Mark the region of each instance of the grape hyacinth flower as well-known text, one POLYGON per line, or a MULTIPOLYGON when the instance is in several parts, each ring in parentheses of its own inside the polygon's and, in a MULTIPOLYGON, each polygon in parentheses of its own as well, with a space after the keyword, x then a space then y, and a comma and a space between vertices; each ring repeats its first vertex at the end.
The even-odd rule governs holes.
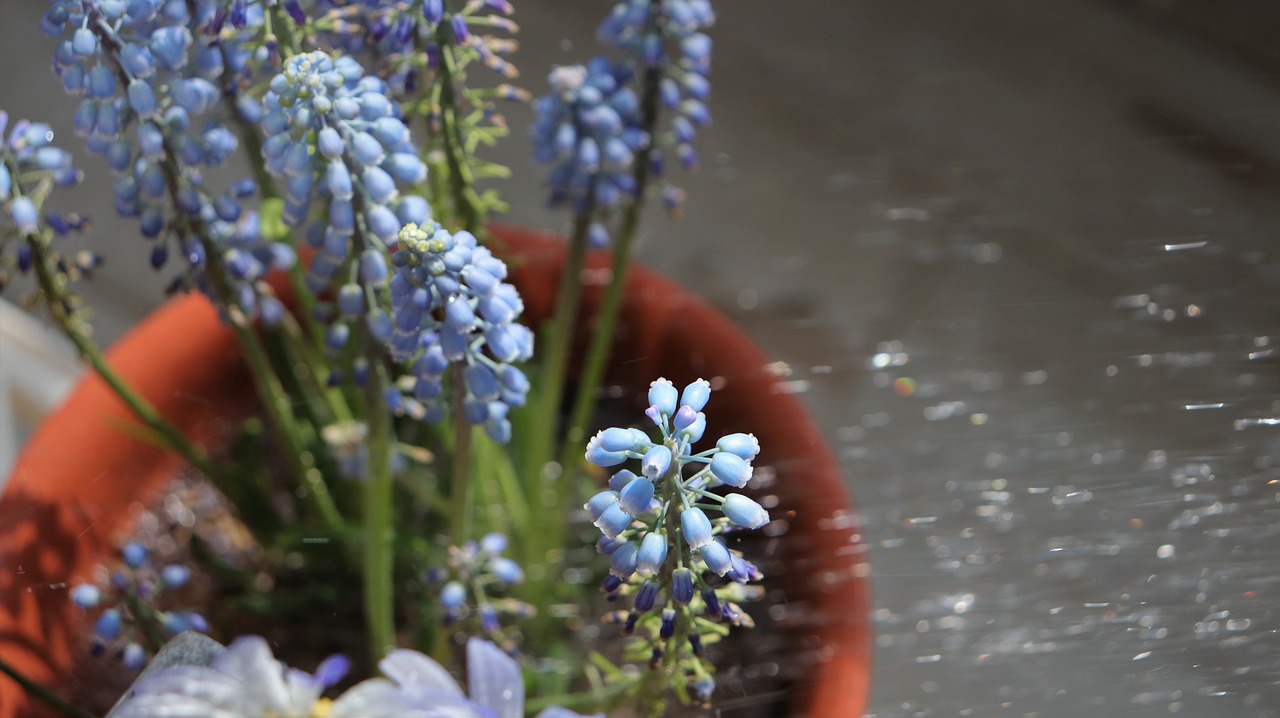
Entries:
MULTIPOLYGON (((525 690, 519 664, 490 642, 471 638, 466 651, 469 697, 443 666, 419 652, 403 649, 392 650, 378 663, 384 678, 371 678, 355 685, 333 700, 321 695, 345 676, 350 666, 348 659, 335 655, 323 661, 312 675, 287 666, 274 658, 265 638, 243 635, 217 654, 209 666, 175 666, 162 669, 138 681, 111 715, 123 718, 160 718, 177 715, 258 718, 265 716, 324 716, 328 718, 367 718, 371 716, 401 716, 412 718, 447 715, 456 718, 523 718, 525 690)), ((555 705, 538 712, 537 718, 589 718, 555 705)))
POLYGON ((646 415, 658 429, 662 439, 656 442, 640 429, 615 427, 600 431, 587 444, 586 460, 596 466, 614 467, 639 459, 639 473, 623 467, 611 476, 608 489, 598 493, 584 506, 604 536, 596 547, 610 558, 610 572, 603 587, 613 601, 626 590, 632 597, 632 608, 622 619, 626 633, 632 633, 643 619, 648 625, 655 667, 667 650, 678 649, 676 664, 687 682, 696 687, 710 680, 700 660, 704 632, 700 621, 719 621, 750 627, 751 619, 734 603, 748 595, 741 585, 762 578, 758 568, 725 545, 723 535, 730 530, 760 528, 769 522, 769 513, 754 500, 738 492, 711 493, 717 487, 744 488, 750 480, 759 446, 753 435, 738 433, 722 436, 714 447, 695 453, 693 446, 703 438, 707 422, 703 409, 710 398, 710 384, 700 378, 679 392, 671 382, 660 378, 650 385, 646 415), (718 587, 704 577, 708 571, 732 582, 718 587))
MULTIPOLYGON (((709 79, 712 43, 704 31, 715 23, 715 15, 710 0, 667 0, 657 3, 646 0, 618 0, 598 29, 597 36, 602 43, 618 51, 637 76, 657 72, 658 99, 663 109, 674 114, 667 124, 667 133, 654 133, 670 140, 652 150, 650 157, 652 173, 660 180, 664 175, 664 153, 669 147, 685 170, 695 170, 700 162, 693 146, 698 129, 710 124, 711 118, 706 103, 710 93, 709 79)), ((671 212, 678 211, 684 192, 667 184, 664 190, 664 203, 671 212)))
POLYGON ((481 424, 493 440, 504 444, 511 438, 508 410, 524 405, 530 382, 514 364, 529 359, 533 350, 533 332, 515 321, 523 310, 523 302, 514 286, 506 282, 507 267, 467 231, 450 233, 434 222, 421 225, 407 224, 400 231, 391 262, 394 270, 388 282, 393 329, 386 343, 393 359, 411 364, 413 380, 411 395, 404 400, 421 406, 424 418, 433 422, 443 418, 446 404, 441 382, 450 365, 462 365, 465 416, 473 424, 481 424))
POLYGON ((138 218, 142 235, 153 243, 149 262, 158 270, 175 254, 186 260, 186 269, 168 289, 200 288, 247 318, 260 314, 269 321, 279 317, 283 309, 262 279, 268 270, 288 268, 295 259, 290 247, 273 245, 260 235, 258 213, 242 209, 242 199, 257 192, 253 184, 240 183, 217 192, 205 185, 204 170, 221 166, 239 142, 220 117, 224 93, 236 94, 238 84, 224 75, 242 71, 249 52, 233 37, 211 44, 191 31, 197 19, 213 14, 215 3, 211 0, 189 3, 162 3, 151 0, 55 0, 41 22, 44 32, 54 36, 69 34, 54 50, 54 68, 67 94, 81 98, 72 123, 89 150, 104 157, 115 178, 116 210, 121 216, 138 218), (206 271, 208 262, 215 261, 223 288, 211 281, 206 271))
MULTIPOLYGON (((40 229, 47 228, 60 236, 83 230, 87 224, 80 215, 43 211, 46 199, 54 187, 63 188, 74 186, 82 179, 82 173, 73 165, 71 154, 52 144, 54 133, 47 124, 18 120, 10 128, 8 113, 0 109, 0 289, 6 285, 8 265, 12 262, 24 274, 31 269, 35 260, 29 241, 44 242, 40 229), (15 258, 9 257, 4 250, 13 238, 18 238, 15 258)), ((71 279, 90 271, 102 262, 94 252, 85 251, 70 257, 53 256, 56 269, 71 279)))
POLYGON ((112 645, 125 667, 133 671, 141 670, 149 656, 141 643, 149 642, 157 646, 162 635, 172 636, 187 630, 207 632, 209 627, 204 617, 197 612, 159 609, 158 604, 166 592, 179 590, 188 584, 191 576, 190 569, 180 564, 168 564, 156 569, 152 564, 148 548, 132 541, 121 549, 121 558, 126 570, 113 572, 106 589, 91 583, 79 583, 70 588, 69 597, 73 604, 87 611, 101 609, 94 623, 91 651, 94 655, 104 655, 112 645))
MULTIPOLYGON (((541 163, 554 163, 548 181, 551 190, 549 206, 569 205, 579 215, 594 208, 606 213, 635 198, 636 184, 631 170, 635 154, 648 145, 649 137, 640 127, 639 102, 633 89, 628 86, 634 75, 627 66, 597 57, 586 65, 555 67, 548 79, 553 92, 535 102, 536 119, 530 130, 535 160, 541 163)), ((589 236, 593 247, 603 247, 609 240, 602 224, 595 223, 589 236)))
POLYGON ((517 562, 503 555, 508 545, 507 536, 497 533, 489 533, 478 542, 471 541, 460 547, 449 546, 447 567, 432 569, 426 572, 427 583, 438 586, 438 599, 445 626, 456 626, 471 618, 466 627, 468 631, 482 632, 511 652, 515 651, 515 643, 502 628, 499 621, 501 616, 524 617, 532 616, 533 606, 513 598, 496 596, 523 582, 525 574, 517 562))

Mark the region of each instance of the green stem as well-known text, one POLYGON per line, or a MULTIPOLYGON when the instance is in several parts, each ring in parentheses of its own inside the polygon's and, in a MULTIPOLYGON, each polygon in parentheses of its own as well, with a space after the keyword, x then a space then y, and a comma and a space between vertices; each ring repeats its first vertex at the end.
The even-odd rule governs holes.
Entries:
MULTIPOLYGON (((394 553, 395 527, 393 519, 394 487, 390 466, 392 428, 385 395, 387 380, 384 367, 377 363, 371 366, 364 393, 366 417, 368 424, 367 444, 368 458, 368 474, 365 489, 365 538, 363 572, 366 621, 369 633, 371 659, 378 660, 395 646, 394 587, 394 553)), ((366 345, 373 343, 373 338, 365 336, 366 345)))
MULTIPOLYGON (((613 248, 612 274, 596 320, 578 384, 564 439, 561 464, 567 480, 560 483, 562 499, 558 505, 563 505, 582 459, 581 447, 609 355, 623 298, 627 275, 649 179, 651 143, 635 156, 633 172, 635 183, 635 200, 625 211, 617 242, 613 248)), ((643 77, 641 107, 643 130, 653 137, 659 111, 658 86, 662 76, 661 68, 646 69, 643 77)), ((649 14, 655 17, 659 14, 656 9, 649 14)))
POLYGON ((448 164, 455 211, 459 225, 472 233, 482 232, 486 217, 481 199, 475 192, 475 179, 467 154, 462 125, 457 116, 457 84, 460 80, 460 69, 453 51, 454 37, 449 23, 441 22, 436 34, 440 49, 438 80, 440 84, 441 139, 448 164))
POLYGON ((455 433, 452 474, 450 490, 451 510, 451 540, 454 546, 463 546, 469 536, 471 520, 471 503, 472 485, 470 471, 473 429, 465 414, 464 407, 464 380, 461 366, 456 364, 453 368, 453 388, 455 392, 453 414, 455 433))
MULTIPOLYGON (((540 345, 545 348, 539 391, 541 420, 535 425, 539 434, 533 441, 532 459, 526 467, 526 476, 539 484, 546 480, 546 463, 552 459, 557 427, 560 422, 560 412, 575 324, 581 302, 582 288, 581 275, 587 255, 587 238, 592 212, 586 211, 576 216, 574 231, 569 243, 565 265, 560 278, 553 318, 544 329, 540 345)), ((541 491, 533 491, 530 495, 538 495, 541 491)))
POLYGON ((80 355, 140 420, 158 434, 193 466, 211 478, 217 478, 223 471, 215 465, 204 450, 190 441, 183 433, 171 424, 144 398, 133 390, 111 367, 99 348, 78 326, 73 314, 67 310, 66 299, 59 290, 45 242, 33 235, 28 235, 27 241, 33 252, 38 283, 46 296, 46 303, 56 323, 76 347, 80 355))
POLYGON ((54 710, 68 718, 95 718, 92 714, 66 701, 47 687, 25 676, 0 657, 0 672, 12 679, 31 695, 37 698, 54 710))
MULTIPOLYGON (((208 278, 213 294, 225 313, 227 322, 237 339, 268 417, 284 444, 284 458, 297 478, 306 489, 307 496, 328 528, 336 533, 341 533, 343 522, 322 475, 315 466, 314 457, 305 447, 288 396, 270 363, 264 346, 245 315, 236 304, 220 248, 209 236, 201 220, 186 214, 177 204, 180 172, 167 134, 164 139, 165 158, 160 164, 179 225, 188 234, 195 237, 202 247, 208 267, 204 274, 208 278)), ((152 121, 162 133, 165 128, 152 121)))

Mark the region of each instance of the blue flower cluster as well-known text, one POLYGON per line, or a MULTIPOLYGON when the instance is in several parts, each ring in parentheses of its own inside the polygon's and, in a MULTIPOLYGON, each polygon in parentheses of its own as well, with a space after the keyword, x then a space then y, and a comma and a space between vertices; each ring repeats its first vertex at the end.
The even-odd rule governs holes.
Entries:
POLYGON ((91 651, 95 656, 105 654, 111 645, 120 645, 118 657, 129 670, 140 671, 147 661, 146 651, 136 636, 156 628, 171 636, 187 630, 207 632, 209 627, 206 620, 198 612, 162 610, 155 607, 158 597, 166 591, 182 589, 190 580, 190 570, 179 564, 168 564, 157 570, 151 565, 147 549, 139 543, 128 543, 122 550, 122 557, 126 570, 112 573, 107 591, 92 583, 81 583, 70 588, 69 597, 74 604, 86 610, 102 608, 94 624, 91 651))
POLYGON ((461 547, 449 546, 447 567, 429 570, 426 575, 427 582, 440 587, 438 598, 445 625, 453 625, 474 617, 475 628, 502 644, 509 651, 515 651, 515 643, 505 635, 500 623, 500 616, 526 617, 532 614, 532 606, 512 598, 499 598, 491 595, 494 590, 501 592, 524 581, 523 570, 515 561, 502 555, 508 546, 507 536, 497 533, 489 533, 478 542, 472 541, 461 547))
MULTIPOLYGON (((47 124, 18 120, 10 129, 8 113, 0 109, 0 216, 6 221, 0 222, 0 230, 10 229, 26 238, 36 236, 42 226, 47 226, 60 236, 83 229, 86 223, 82 217, 46 211, 42 222, 41 213, 45 199, 52 187, 70 187, 78 183, 83 176, 74 165, 69 153, 51 144, 55 134, 47 124)), ((90 270, 100 262, 95 254, 87 252, 77 256, 69 266, 65 260, 61 262, 65 272, 90 270)), ((32 249, 26 241, 18 241, 16 265, 21 272, 29 272, 34 260, 32 249)), ((6 266, 8 259, 0 265, 0 289, 6 285, 6 266)), ((7 244, 12 232, 0 231, 0 252, 7 244)))
POLYGON ((263 154, 268 172, 285 180, 282 221, 290 227, 300 226, 309 216, 313 199, 320 197, 327 206, 326 219, 311 225, 306 237, 318 249, 308 275, 308 287, 319 294, 333 282, 342 268, 351 265, 353 247, 382 251, 394 246, 398 230, 407 222, 424 222, 430 219, 430 206, 419 196, 400 193, 400 186, 412 186, 425 180, 426 170, 400 117, 399 105, 388 98, 385 81, 365 75, 360 63, 347 56, 335 60, 324 52, 311 52, 288 58, 281 73, 271 79, 264 101, 266 112, 260 123, 264 133, 263 154), (364 239, 359 246, 352 241, 357 230, 364 239))
POLYGON ((55 47, 54 68, 68 94, 82 98, 72 123, 91 151, 103 156, 115 176, 116 209, 122 216, 138 218, 142 235, 154 243, 150 262, 158 269, 167 263, 173 247, 187 260, 190 272, 174 281, 171 290, 191 286, 213 293, 205 273, 207 249, 199 237, 207 238, 225 261, 232 294, 228 299, 250 317, 260 312, 268 321, 279 316, 282 308, 261 279, 269 269, 288 267, 295 259, 289 248, 270 246, 260 233, 257 213, 242 209, 241 202, 256 191, 252 183, 238 183, 220 192, 205 187, 204 170, 222 165, 239 143, 219 117, 224 91, 234 90, 234 83, 223 85, 224 76, 244 72, 251 53, 235 40, 204 43, 191 30, 216 11, 212 0, 187 3, 150 0, 57 0, 44 15, 41 28, 50 35, 70 34, 55 47))
MULTIPOLYGON (((548 179, 551 191, 549 202, 551 206, 569 205, 575 213, 585 213, 594 208, 607 212, 635 198, 636 183, 631 171, 635 154, 647 146, 650 137, 640 128, 639 103, 635 93, 629 85, 634 74, 630 67, 597 57, 587 65, 556 67, 547 78, 553 92, 535 102, 536 119, 530 129, 535 161, 554 164, 548 179)), ((609 240, 602 225, 595 223, 590 236, 593 246, 603 246, 609 240)))
POLYGON ((659 68, 664 75, 657 88, 664 108, 676 112, 671 121, 671 130, 676 143, 676 155, 685 169, 694 169, 698 164, 698 155, 693 146, 697 128, 710 124, 711 117, 705 103, 710 93, 709 73, 712 68, 712 40, 702 31, 716 23, 716 15, 709 0, 665 0, 658 6, 648 0, 619 0, 596 32, 602 42, 619 50, 645 68, 659 68), (668 58, 668 45, 675 45, 678 50, 674 58, 668 58))
MULTIPOLYGON (((641 429, 613 427, 597 433, 587 444, 586 460, 596 466, 613 467, 638 458, 640 474, 624 468, 611 477, 608 489, 593 496, 584 506, 603 535, 596 548, 612 560, 603 588, 613 599, 625 588, 633 589, 633 607, 625 620, 629 634, 643 615, 660 609, 661 615, 653 641, 656 661, 661 655, 661 644, 679 629, 688 639, 693 656, 702 654, 702 637, 694 617, 699 603, 707 619, 750 626, 750 618, 728 599, 742 594, 731 586, 716 588, 703 577, 706 570, 740 584, 762 578, 756 566, 725 546, 721 535, 733 529, 758 529, 770 521, 767 511, 755 501, 739 493, 716 494, 709 490, 718 487, 745 488, 753 473, 752 461, 760 450, 754 435, 739 433, 722 436, 714 447, 695 453, 692 446, 702 439, 707 424, 703 409, 710 397, 710 384, 701 378, 679 391, 665 378, 651 383, 646 415, 659 430, 662 440, 655 442, 641 429), (709 509, 722 515, 709 519, 709 509), (685 467, 697 467, 686 476, 685 467)), ((691 683, 708 678, 692 663, 691 683)))
POLYGON ((399 232, 396 252, 392 256, 393 274, 388 282, 393 330, 386 342, 393 359, 412 363, 413 391, 405 400, 420 403, 427 421, 441 421, 447 405, 443 398, 443 376, 451 364, 461 364, 465 390, 464 410, 470 423, 483 425, 488 436, 502 444, 512 438, 508 410, 524 405, 530 381, 513 363, 527 360, 533 352, 533 333, 516 321, 523 310, 523 302, 514 286, 506 282, 507 267, 467 231, 450 233, 434 222, 422 225, 408 224, 399 232))
POLYGON ((457 11, 447 11, 443 0, 412 0, 405 2, 363 3, 336 7, 328 13, 332 20, 334 41, 349 52, 358 52, 371 45, 388 68, 387 81, 398 95, 414 93, 419 59, 424 56, 429 69, 439 68, 441 24, 448 24, 448 43, 472 51, 482 63, 505 78, 515 78, 519 71, 504 57, 514 51, 518 45, 512 40, 473 31, 477 29, 515 34, 519 27, 509 18, 515 7, 507 0, 487 0, 467 3, 457 11))
POLYGON ((619 0, 599 27, 597 34, 602 43, 616 49, 641 67, 660 69, 663 75, 659 85, 659 96, 664 108, 675 113, 670 123, 677 158, 686 169, 697 168, 698 157, 693 145, 697 128, 709 125, 711 117, 705 103, 710 93, 709 78, 712 41, 703 31, 715 23, 715 15, 709 0, 665 0, 659 4, 646 0, 619 0), (670 53, 669 47, 677 48, 676 53, 670 53))

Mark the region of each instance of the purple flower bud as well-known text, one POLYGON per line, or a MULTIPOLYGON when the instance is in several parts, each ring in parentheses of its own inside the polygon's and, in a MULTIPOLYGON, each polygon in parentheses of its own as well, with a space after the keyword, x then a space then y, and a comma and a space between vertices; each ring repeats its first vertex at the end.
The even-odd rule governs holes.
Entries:
POLYGON ((313 674, 313 679, 316 685, 326 688, 334 686, 346 676, 350 669, 351 664, 349 659, 341 654, 335 654, 324 659, 313 674))
POLYGON ((662 613, 662 621, 659 634, 662 639, 669 639, 674 635, 675 627, 676 612, 669 608, 665 608, 662 613))
POLYGON ((660 583, 653 581, 646 581, 640 588, 636 595, 634 602, 634 610, 639 613, 644 613, 652 609, 660 590, 660 583))
POLYGON ((628 578, 636 571, 638 548, 635 542, 629 542, 616 550, 611 558, 610 574, 624 580, 628 578))
POLYGON ((700 549, 713 541, 711 523, 702 510, 696 507, 691 507, 681 512, 681 520, 682 532, 686 542, 691 549, 700 549))
POLYGON ((628 541, 620 537, 610 537, 602 535, 597 541, 596 548, 599 554, 607 556, 611 556, 619 548, 628 541))
POLYGON ((662 415, 661 413, 656 405, 652 405, 645 410, 645 415, 656 425, 661 426, 662 422, 662 415))
POLYGON ((686 429, 696 421, 699 412, 687 405, 681 405, 673 418, 673 426, 678 430, 686 429))
POLYGON ((753 471, 752 466, 740 456, 726 451, 720 451, 713 456, 710 465, 710 470, 713 475, 717 479, 725 484, 738 488, 744 487, 751 478, 753 471))
POLYGON ((424 0, 422 6, 424 19, 431 25, 436 25, 442 20, 444 11, 443 4, 443 0, 424 0))
POLYGON ((508 545, 508 539, 504 534, 493 532, 483 536, 479 543, 479 548, 486 553, 496 556, 504 552, 508 545))
POLYGON ((466 43, 470 35, 465 19, 462 15, 455 13, 450 17, 450 25, 455 42, 460 45, 466 43))
POLYGON ((284 0, 283 6, 291 18, 297 25, 301 26, 306 24, 306 16, 298 0, 284 0))
POLYGON ((694 579, 692 571, 685 567, 680 567, 675 570, 672 575, 672 579, 671 594, 673 599, 678 605, 687 606, 692 600, 694 593, 694 579))
POLYGON ((627 484, 620 493, 618 503, 621 509, 633 517, 638 516, 647 510, 655 492, 654 484, 650 479, 643 477, 637 477, 627 484))

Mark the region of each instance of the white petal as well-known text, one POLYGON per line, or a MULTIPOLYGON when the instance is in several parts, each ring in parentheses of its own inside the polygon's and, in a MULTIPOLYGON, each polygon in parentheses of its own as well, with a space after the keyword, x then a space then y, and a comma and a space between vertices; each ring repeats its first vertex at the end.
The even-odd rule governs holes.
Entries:
POLYGON ((228 647, 214 658, 212 665, 214 669, 240 680, 253 701, 264 708, 285 715, 290 703, 290 694, 284 679, 284 666, 275 660, 265 639, 258 636, 242 636, 233 641, 228 647))
POLYGON ((424 690, 438 693, 444 697, 453 698, 462 698, 463 694, 456 681, 440 664, 419 652, 405 649, 393 649, 379 664, 379 668, 385 676, 405 687, 414 686, 416 691, 424 690))
POLYGON ((494 710, 499 718, 524 718, 524 692, 523 677, 517 662, 491 642, 472 637, 467 644, 467 673, 470 697, 475 703, 494 710))

